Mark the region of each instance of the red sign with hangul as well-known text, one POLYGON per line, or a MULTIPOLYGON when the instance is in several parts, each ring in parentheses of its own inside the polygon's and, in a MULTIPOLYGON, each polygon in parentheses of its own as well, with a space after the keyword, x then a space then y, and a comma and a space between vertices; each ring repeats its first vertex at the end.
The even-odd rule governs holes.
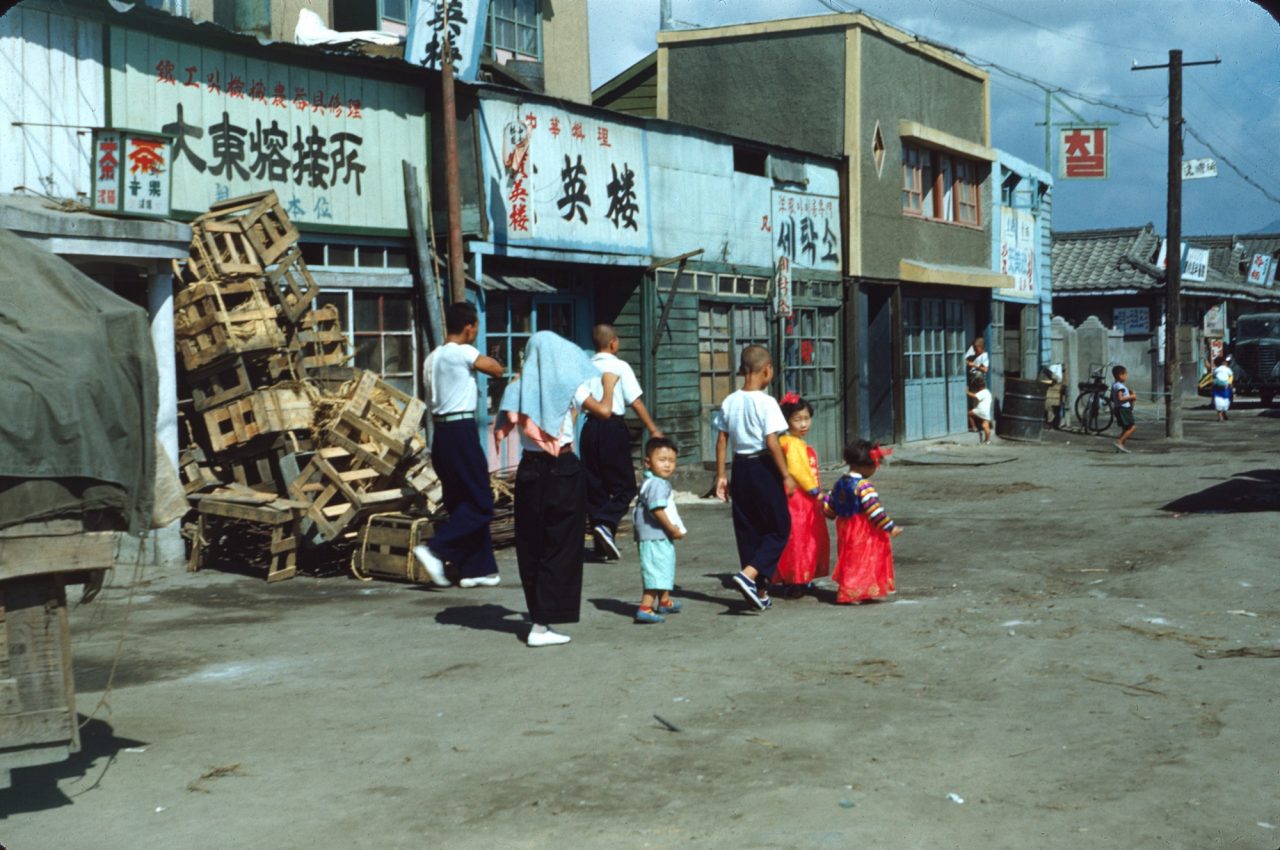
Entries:
POLYGON ((1106 179, 1109 175, 1107 127, 1070 127, 1061 129, 1059 157, 1059 177, 1066 179, 1106 179))

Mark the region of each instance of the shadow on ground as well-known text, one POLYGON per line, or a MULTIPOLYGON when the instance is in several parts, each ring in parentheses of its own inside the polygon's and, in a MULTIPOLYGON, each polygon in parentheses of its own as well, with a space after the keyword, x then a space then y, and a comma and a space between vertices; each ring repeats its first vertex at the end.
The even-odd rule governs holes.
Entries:
POLYGON ((77 721, 84 724, 80 731, 81 749, 62 762, 12 770, 12 788, 0 792, 0 819, 14 814, 36 812, 72 805, 75 798, 96 788, 102 781, 120 751, 126 748, 145 746, 145 742, 115 736, 112 727, 106 721, 95 719, 86 720, 82 714, 77 721), (59 780, 72 779, 65 790, 59 788, 59 780), (105 757, 105 761, 100 770, 94 768, 95 762, 105 757))
POLYGON ((1163 506, 1162 510, 1180 513, 1194 513, 1213 514, 1272 511, 1280 510, 1280 469, 1257 469, 1246 472, 1238 473, 1229 480, 1212 486, 1201 491, 1178 498, 1163 506))

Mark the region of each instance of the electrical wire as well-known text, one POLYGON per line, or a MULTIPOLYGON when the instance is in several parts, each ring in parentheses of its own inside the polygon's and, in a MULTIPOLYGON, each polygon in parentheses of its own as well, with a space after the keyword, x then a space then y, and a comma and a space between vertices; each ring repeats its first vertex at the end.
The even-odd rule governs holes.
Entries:
POLYGON ((960 0, 964 3, 1019 22, 1062 38, 1085 43, 1090 43, 1112 48, 1128 51, 1132 51, 1133 45, 1122 45, 1103 41, 1083 36, 1077 36, 1046 26, 1004 10, 976 0, 960 0))
POLYGON ((1224 163, 1244 181, 1258 190, 1268 199, 1276 204, 1280 204, 1280 198, 1273 194, 1263 186, 1252 179, 1226 157, 1218 151, 1191 126, 1184 122, 1183 127, 1186 132, 1202 144, 1218 160, 1224 163))

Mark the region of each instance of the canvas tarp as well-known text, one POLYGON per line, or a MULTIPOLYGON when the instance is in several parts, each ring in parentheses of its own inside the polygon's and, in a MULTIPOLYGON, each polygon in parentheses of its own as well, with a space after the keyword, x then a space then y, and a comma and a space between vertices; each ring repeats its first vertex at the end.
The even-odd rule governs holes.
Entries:
POLYGON ((9 231, 0 230, 0 528, 53 517, 81 515, 98 527, 115 527, 139 535, 150 526, 153 504, 157 371, 146 311, 107 290, 58 256, 46 252, 9 231))

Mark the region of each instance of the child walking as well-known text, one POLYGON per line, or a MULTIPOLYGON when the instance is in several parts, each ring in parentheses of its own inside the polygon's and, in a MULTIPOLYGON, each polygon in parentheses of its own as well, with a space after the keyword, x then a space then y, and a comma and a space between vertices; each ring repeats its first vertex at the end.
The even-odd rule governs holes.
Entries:
POLYGON ((636 623, 654 624, 664 622, 663 614, 679 613, 682 603, 671 598, 670 593, 674 586, 676 559, 675 541, 684 538, 686 530, 675 505, 673 491, 668 479, 674 473, 677 463, 677 449, 672 441, 664 437, 657 437, 649 440, 645 448, 645 473, 633 514, 633 525, 639 549, 642 579, 642 599, 634 618, 636 623))
POLYGON ((866 600, 881 598, 895 591, 891 539, 903 532, 886 513, 869 479, 879 467, 881 459, 891 452, 860 438, 846 445, 843 456, 849 470, 833 486, 826 502, 827 515, 837 518, 837 563, 833 578, 838 585, 836 603, 858 604, 866 600))
POLYGON ((983 377, 976 377, 971 380, 971 389, 966 392, 967 396, 973 400, 973 405, 968 414, 970 430, 978 430, 980 444, 989 444, 992 438, 993 404, 993 396, 987 388, 983 377))
POLYGON ((1125 444, 1135 431, 1136 427, 1133 410, 1133 404, 1136 400, 1136 395, 1127 386, 1127 368, 1122 365, 1117 365, 1112 368, 1114 382, 1111 387, 1111 399, 1115 412, 1115 419, 1122 429, 1120 437, 1113 444, 1118 452, 1130 453, 1125 444))
POLYGON ((1232 400, 1234 376, 1233 371, 1227 364, 1224 356, 1219 355, 1214 360, 1214 369, 1212 373, 1212 390, 1213 404, 1216 411, 1218 421, 1227 421, 1232 400))
POLYGON ((767 589, 792 529, 787 500, 796 486, 787 466, 778 437, 788 427, 777 401, 765 392, 774 375, 771 353, 761 345, 748 345, 741 352, 739 373, 744 376, 743 388, 727 395, 713 424, 717 430, 715 494, 723 501, 732 501, 733 522, 741 569, 732 580, 750 604, 764 611, 773 605, 767 589), (733 475, 731 484, 726 474, 727 455, 730 441, 733 445, 733 475))
POLYGON ((787 498, 792 532, 779 560, 775 578, 782 595, 789 598, 800 597, 813 579, 829 575, 830 545, 827 523, 823 511, 818 456, 805 440, 813 422, 813 406, 794 392, 788 392, 781 400, 780 407, 789 429, 779 439, 788 469, 796 484, 795 491, 787 498))

